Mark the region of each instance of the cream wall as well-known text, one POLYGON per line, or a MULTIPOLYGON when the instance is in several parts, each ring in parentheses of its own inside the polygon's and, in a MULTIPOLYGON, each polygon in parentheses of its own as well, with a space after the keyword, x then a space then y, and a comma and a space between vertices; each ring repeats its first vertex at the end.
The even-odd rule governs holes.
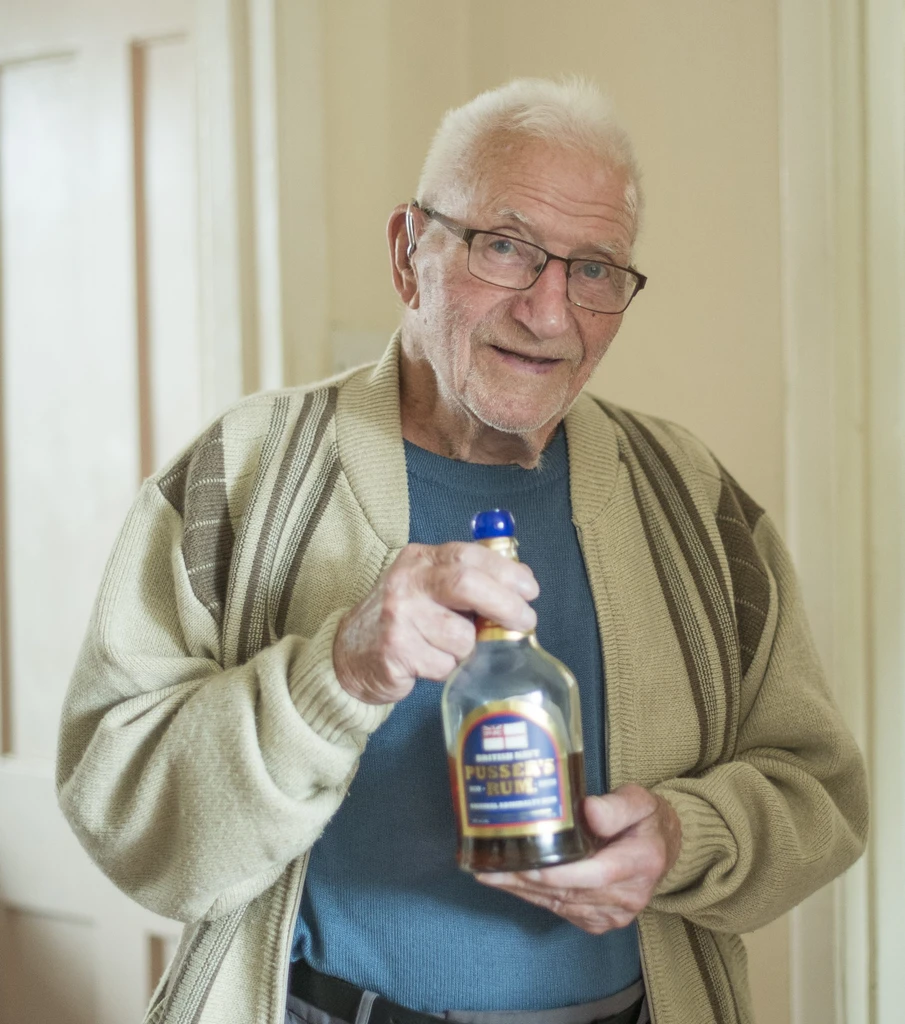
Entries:
POLYGON ((637 262, 652 280, 637 301, 592 386, 599 394, 682 421, 703 436, 764 505, 779 517, 783 504, 782 369, 780 326, 778 126, 776 14, 773 3, 727 4, 719 0, 697 0, 679 5, 621 0, 574 6, 572 27, 565 29, 563 10, 537 0, 502 0, 449 6, 429 0, 359 0, 324 7, 324 61, 329 219, 331 323, 339 332, 389 332, 399 313, 389 281, 383 229, 389 209, 412 194, 426 146, 444 109, 514 75, 581 73, 607 87, 634 138, 645 174, 647 214, 637 262), (356 288, 349 289, 349 258, 354 260, 356 288))
MULTIPOLYGON (((335 367, 376 353, 398 320, 398 309, 391 286, 383 231, 389 209, 412 196, 425 149, 443 111, 513 76, 580 73, 607 88, 633 137, 643 169, 648 208, 636 262, 650 278, 591 385, 595 392, 638 409, 675 419, 696 431, 781 524, 784 498, 783 358, 781 341, 778 51, 777 12, 773 2, 728 4, 723 0, 687 0, 682 4, 625 0, 557 6, 538 0, 497 0, 493 3, 439 3, 434 0, 351 0, 322 6, 329 322, 335 367)), ((789 937, 785 919, 747 939, 758 1020, 779 1024, 789 1021, 789 937)))

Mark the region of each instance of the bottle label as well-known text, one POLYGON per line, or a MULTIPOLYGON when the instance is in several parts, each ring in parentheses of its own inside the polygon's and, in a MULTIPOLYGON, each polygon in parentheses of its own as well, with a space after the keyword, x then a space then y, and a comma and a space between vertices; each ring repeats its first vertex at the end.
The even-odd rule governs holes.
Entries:
POLYGON ((535 704, 522 700, 511 699, 489 703, 478 708, 466 718, 460 731, 456 764, 460 822, 463 834, 473 837, 520 837, 561 832, 573 828, 572 803, 568 773, 568 745, 560 727, 549 714, 535 704))

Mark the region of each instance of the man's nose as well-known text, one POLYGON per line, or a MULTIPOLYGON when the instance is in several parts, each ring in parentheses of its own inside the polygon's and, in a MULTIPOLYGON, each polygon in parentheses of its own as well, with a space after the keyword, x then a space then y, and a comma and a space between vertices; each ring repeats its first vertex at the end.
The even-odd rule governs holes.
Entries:
POLYGON ((530 288, 520 293, 513 309, 513 316, 539 338, 556 338, 566 332, 571 325, 572 315, 567 294, 568 282, 566 264, 558 260, 549 260, 538 278, 530 288))

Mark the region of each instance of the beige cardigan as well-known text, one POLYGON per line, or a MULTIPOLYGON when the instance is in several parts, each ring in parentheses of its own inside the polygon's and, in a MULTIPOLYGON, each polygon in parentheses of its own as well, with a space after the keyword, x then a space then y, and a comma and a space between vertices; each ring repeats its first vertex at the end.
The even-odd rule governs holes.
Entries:
MULTIPOLYGON (((121 889, 149 909, 187 923, 182 942, 145 1020, 158 1024, 282 1024, 291 938, 309 849, 343 798, 367 739, 393 709, 362 704, 339 687, 330 658, 338 618, 365 595, 407 541, 409 515, 398 397, 398 348, 395 340, 381 363, 312 387, 254 396, 228 412, 176 461, 145 483, 111 556, 65 705, 59 750, 58 787, 61 806, 88 853, 121 889)), ((867 819, 865 774, 860 756, 827 690, 806 626, 792 566, 772 524, 699 443, 682 429, 580 397, 566 417, 573 511, 605 647, 608 773, 613 787, 630 780, 653 788, 673 804, 683 824, 683 852, 639 922, 643 961, 655 1024, 751 1023, 743 945, 737 936, 780 915, 850 865, 863 849, 867 819)))

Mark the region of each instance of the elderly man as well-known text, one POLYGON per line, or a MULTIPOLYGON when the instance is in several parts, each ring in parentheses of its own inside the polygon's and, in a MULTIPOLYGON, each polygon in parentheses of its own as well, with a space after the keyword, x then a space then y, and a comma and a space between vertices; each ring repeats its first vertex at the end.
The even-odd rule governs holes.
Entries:
POLYGON ((752 1021, 740 933, 774 919, 844 869, 861 853, 867 826, 862 760, 827 691, 812 647, 789 559, 770 521, 699 442, 677 426, 627 412, 581 394, 645 278, 631 266, 640 205, 638 174, 627 139, 590 87, 518 80, 446 115, 428 156, 415 202, 395 208, 388 225, 393 281, 403 306, 401 327, 381 362, 322 384, 252 397, 228 412, 179 458, 145 484, 111 558, 65 708, 59 759, 59 797, 77 835, 104 871, 139 903, 189 925, 147 1019, 172 1024, 469 1021, 477 1024, 732 1023, 752 1021), (455 868, 455 833, 440 720, 439 684, 475 645, 474 613, 537 635, 580 679, 589 793, 583 811, 598 848, 584 860, 537 871, 472 877, 455 868), (466 542, 471 513, 495 505, 514 510, 527 565, 466 542))

